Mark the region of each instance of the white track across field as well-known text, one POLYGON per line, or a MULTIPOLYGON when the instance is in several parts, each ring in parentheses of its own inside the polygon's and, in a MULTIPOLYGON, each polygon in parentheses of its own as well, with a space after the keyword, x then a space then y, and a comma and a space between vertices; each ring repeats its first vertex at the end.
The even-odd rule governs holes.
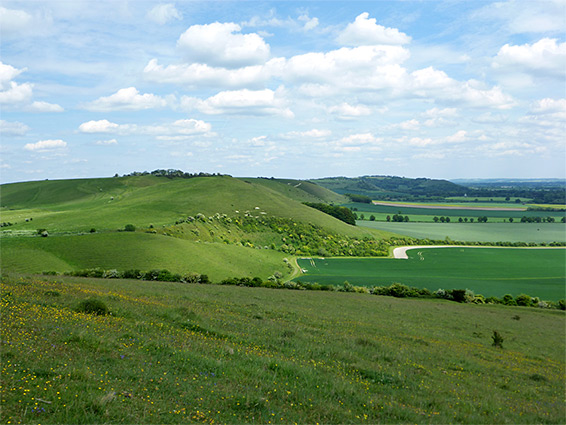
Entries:
POLYGON ((510 247, 488 246, 450 245, 427 245, 423 246, 406 246, 402 247, 394 248, 393 253, 394 258, 399 259, 408 259, 407 251, 414 249, 439 248, 496 248, 509 249, 513 248, 518 249, 566 249, 563 247, 510 247))

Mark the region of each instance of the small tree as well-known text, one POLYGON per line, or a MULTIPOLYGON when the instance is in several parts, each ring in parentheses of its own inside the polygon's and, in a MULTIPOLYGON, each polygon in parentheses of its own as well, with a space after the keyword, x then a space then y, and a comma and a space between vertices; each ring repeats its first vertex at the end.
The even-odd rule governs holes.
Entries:
POLYGON ((370 221, 375 221, 376 218, 375 215, 371 215, 370 217, 370 221))
POLYGON ((495 347, 499 348, 503 348, 502 344, 503 344, 504 339, 498 331, 494 330, 493 333, 492 337, 493 343, 491 344, 495 347))
POLYGON ((136 229, 134 225, 132 224, 127 224, 124 229, 125 231, 130 232, 134 232, 136 229))

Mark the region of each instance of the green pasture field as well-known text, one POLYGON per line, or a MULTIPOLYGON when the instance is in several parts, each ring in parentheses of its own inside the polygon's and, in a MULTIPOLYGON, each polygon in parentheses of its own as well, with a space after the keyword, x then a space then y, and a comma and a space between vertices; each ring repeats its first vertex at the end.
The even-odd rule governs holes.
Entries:
POLYGON ((272 250, 261 250, 226 244, 198 242, 160 235, 135 232, 114 232, 78 235, 39 237, 4 237, 1 242, 2 270, 26 273, 40 273, 46 271, 64 272, 89 268, 114 269, 121 271, 132 269, 147 271, 153 269, 167 269, 172 272, 183 274, 192 272, 208 275, 211 280, 216 281, 230 277, 257 276, 265 279, 278 270, 286 276, 291 272, 283 261, 286 254, 272 250))
POLYGON ((277 290, 209 285, 185 285, 176 283, 68 278, 40 279, 3 275, 0 306, 2 423, 92 424, 101 423, 175 424, 188 423, 326 424, 427 423, 491 424, 495 423, 548 424, 565 423, 565 316, 563 311, 545 311, 532 308, 462 304, 447 301, 403 299, 351 293, 277 290), (108 307, 112 315, 87 314, 80 303, 95 298, 108 307), (491 346, 494 329, 503 337, 503 349, 491 346))
POLYGON ((346 281, 357 286, 388 286, 396 282, 420 288, 427 288, 433 291, 437 289, 469 289, 478 294, 501 297, 506 294, 516 296, 524 293, 544 300, 553 301, 565 298, 566 286, 566 249, 481 248, 428 248, 408 250, 409 259, 374 259, 352 258, 299 259, 297 264, 308 272, 296 280, 338 285, 346 281))
POLYGON ((380 230, 422 239, 444 240, 447 238, 457 241, 496 242, 502 241, 507 242, 547 243, 556 242, 566 242, 566 224, 562 223, 457 223, 452 223, 387 222, 369 221, 365 220, 355 222, 362 227, 369 227, 380 230))
POLYGON ((343 205, 350 208, 358 208, 357 214, 363 213, 368 217, 372 214, 380 213, 386 215, 393 215, 400 212, 403 215, 408 215, 412 221, 419 221, 419 216, 450 216, 452 220, 465 217, 477 219, 477 217, 486 216, 490 219, 497 218, 503 220, 512 217, 515 221, 519 221, 523 216, 532 217, 554 217, 556 221, 559 221, 565 216, 566 212, 540 211, 509 211, 487 210, 454 209, 424 208, 404 207, 357 203, 349 203, 343 205))

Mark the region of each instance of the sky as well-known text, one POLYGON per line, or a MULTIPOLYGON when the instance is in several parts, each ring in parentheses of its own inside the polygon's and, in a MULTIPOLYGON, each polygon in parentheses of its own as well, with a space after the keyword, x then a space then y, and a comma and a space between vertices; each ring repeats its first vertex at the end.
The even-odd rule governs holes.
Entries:
POLYGON ((116 0, 20 1, 0 0, 0 182, 96 177, 164 169, 263 177, 310 178, 333 176, 389 175, 436 178, 566 178, 566 0, 440 1, 175 1, 116 0))

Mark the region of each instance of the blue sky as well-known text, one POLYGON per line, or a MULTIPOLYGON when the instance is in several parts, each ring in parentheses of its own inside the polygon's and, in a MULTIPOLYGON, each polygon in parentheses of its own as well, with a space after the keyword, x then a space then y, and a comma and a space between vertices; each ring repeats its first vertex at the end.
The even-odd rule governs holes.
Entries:
POLYGON ((0 1, 1 50, 0 55, 0 178, 1 182, 103 176, 163 168, 225 173, 237 176, 312 178, 328 176, 389 175, 438 178, 566 178, 566 0, 536 1, 399 1, 326 2, 185 1, 169 2, 110 0, 0 1))

